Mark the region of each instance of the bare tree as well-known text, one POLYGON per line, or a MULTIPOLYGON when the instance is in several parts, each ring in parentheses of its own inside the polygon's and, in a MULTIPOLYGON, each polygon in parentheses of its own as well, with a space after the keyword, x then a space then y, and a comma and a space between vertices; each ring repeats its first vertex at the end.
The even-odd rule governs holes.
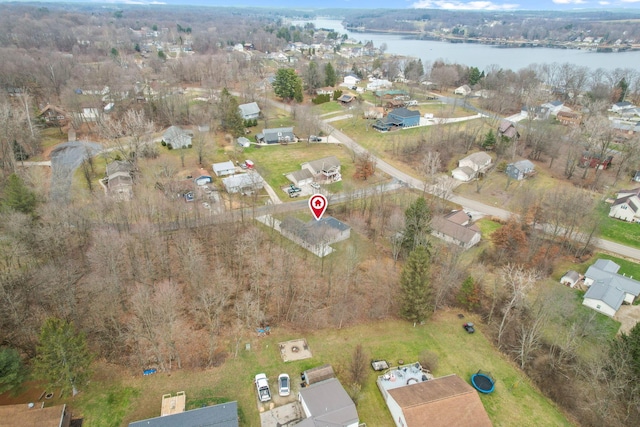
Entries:
POLYGON ((521 265, 509 264, 502 268, 501 275, 501 279, 506 298, 506 302, 502 309, 502 318, 498 328, 497 339, 498 345, 500 348, 502 339, 508 323, 512 318, 513 311, 521 306, 525 300, 526 295, 533 285, 538 279, 538 273, 534 270, 527 270, 521 265))

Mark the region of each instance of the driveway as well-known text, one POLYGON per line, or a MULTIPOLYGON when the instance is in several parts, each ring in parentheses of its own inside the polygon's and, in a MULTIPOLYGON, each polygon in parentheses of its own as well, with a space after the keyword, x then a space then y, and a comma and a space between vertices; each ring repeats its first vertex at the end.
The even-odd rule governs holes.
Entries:
POLYGON ((102 151, 102 145, 93 142, 83 141, 71 141, 59 145, 53 149, 50 155, 51 161, 52 173, 50 195, 51 199, 57 202, 62 202, 67 203, 70 199, 70 194, 72 179, 75 171, 87 157, 92 157, 98 154, 102 151))
POLYGON ((622 305, 614 317, 615 320, 619 321, 621 324, 618 334, 625 332, 624 333, 628 334, 633 327, 640 321, 640 305, 622 305))

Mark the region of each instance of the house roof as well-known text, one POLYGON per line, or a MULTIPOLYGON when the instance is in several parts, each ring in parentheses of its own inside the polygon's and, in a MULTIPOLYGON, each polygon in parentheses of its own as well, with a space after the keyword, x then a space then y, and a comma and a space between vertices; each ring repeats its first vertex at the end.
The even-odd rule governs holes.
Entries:
POLYGON ((297 182, 308 179, 313 178, 313 174, 307 169, 300 169, 302 170, 295 171, 288 174, 289 175, 297 182))
POLYGON ((628 196, 622 197, 615 200, 612 206, 616 206, 626 204, 632 209, 634 213, 638 213, 640 208, 640 198, 639 198, 635 195, 630 195, 628 196))
POLYGON ((328 216, 321 219, 317 221, 312 221, 312 227, 328 227, 340 231, 340 232, 348 230, 352 227, 344 223, 333 217, 328 216))
POLYGON ((533 170, 535 167, 533 163, 530 161, 525 159, 516 162, 512 164, 513 167, 521 171, 533 170))
POLYGON ((549 102, 548 102, 542 105, 544 106, 548 106, 551 108, 555 107, 559 107, 563 105, 563 102, 558 100, 553 101, 549 102))
POLYGON ((326 217, 318 221, 312 220, 306 223, 294 217, 285 217, 281 222, 281 229, 289 232, 308 243, 313 245, 330 244, 335 242, 340 233, 349 229, 351 227, 332 217, 326 217))
POLYGON ((490 155, 485 152, 481 151, 479 152, 473 153, 460 160, 459 162, 465 161, 470 161, 479 166, 481 166, 492 162, 492 159, 490 155))
POLYGON ((603 283, 597 282, 592 284, 584 295, 584 299, 592 299, 601 301, 609 306, 616 311, 620 308, 624 300, 625 293, 622 289, 603 283))
POLYGON ((230 176, 222 179, 222 182, 226 189, 239 187, 242 188, 262 188, 262 179, 257 173, 249 172, 247 173, 243 173, 230 176))
MULTIPOLYGON (((4 405, 0 405, 0 426, 9 427, 17 425, 24 426, 53 427, 68 426, 65 421, 66 405, 59 405, 42 408, 38 407, 30 408, 26 404, 4 405)), ((68 418, 66 421, 68 424, 68 418)))
POLYGON ((567 278, 575 282, 576 281, 578 281, 580 277, 578 272, 577 272, 573 270, 568 270, 563 276, 563 278, 567 278))
POLYGON ((293 132, 293 127, 284 127, 280 128, 263 129, 261 134, 256 135, 258 139, 263 139, 266 141, 272 141, 276 142, 280 140, 280 138, 284 138, 289 137, 292 141, 295 136, 293 132))
POLYGON ((393 110, 388 114, 392 114, 398 117, 404 118, 419 117, 420 115, 420 111, 416 110, 410 110, 406 108, 397 108, 393 110))
POLYGON ((515 129, 515 124, 507 120, 502 120, 497 131, 501 134, 509 138, 513 138, 518 136, 519 135, 516 128, 515 129))
POLYGON ((133 166, 130 162, 126 161, 115 160, 106 166, 106 173, 107 177, 119 172, 123 172, 129 174, 133 170, 133 166))
POLYGON ((461 172, 468 176, 470 178, 474 176, 475 172, 471 167, 467 166, 464 166, 456 168, 451 172, 453 173, 457 171, 461 172))
POLYGON ((181 128, 177 126, 171 126, 163 134, 162 138, 167 144, 171 144, 173 148, 180 148, 188 146, 191 142, 191 136, 181 128))
POLYGON ((465 212, 461 210, 456 210, 458 211, 453 211, 445 216, 444 218, 459 225, 464 225, 469 223, 471 219, 469 215, 465 212))
POLYGON ((227 171, 230 170, 234 170, 235 172, 235 167, 234 163, 230 160, 229 161, 217 163, 212 164, 212 168, 214 172, 214 173, 219 174, 217 173, 227 171))
POLYGON ((341 165, 340 161, 334 156, 330 156, 320 159, 311 161, 306 163, 317 173, 324 171, 329 171, 336 168, 340 167, 341 165))
POLYGON ((337 99, 338 101, 347 103, 353 101, 354 97, 353 95, 347 94, 343 94, 337 99))
POLYGON ((67 112, 61 108, 50 104, 48 104, 41 110, 40 115, 44 115, 47 111, 53 111, 59 114, 67 116, 67 112))
POLYGON ((621 190, 617 192, 617 198, 620 198, 632 195, 639 196, 640 198, 640 187, 637 187, 637 188, 625 190, 621 190))
POLYGON ((238 107, 241 111, 241 115, 245 116, 256 115, 254 114, 259 114, 261 110, 256 102, 251 102, 253 103, 248 103, 239 105, 238 107))
POLYGON ((129 427, 198 427, 204 426, 213 427, 239 427, 238 419, 237 402, 231 402, 195 409, 176 414, 133 422, 129 424, 129 427))
POLYGON ((431 223, 432 230, 450 237, 465 244, 469 244, 480 231, 478 227, 474 224, 469 226, 464 226, 457 223, 446 218, 440 217, 433 217, 431 223))
POLYGON ((307 423, 314 426, 344 426, 351 425, 358 422, 359 420, 355 405, 336 377, 325 380, 301 389, 299 393, 302 401, 303 399, 311 415, 309 418, 313 419, 313 424, 307 423))
POLYGON ((613 105, 619 108, 629 107, 633 105, 631 102, 625 101, 620 102, 616 103, 613 105))
POLYGON ((593 280, 593 283, 587 292, 584 296, 586 298, 601 299, 616 310, 620 307, 614 305, 617 300, 617 293, 622 292, 636 296, 640 295, 640 282, 632 278, 617 273, 620 267, 614 262, 609 260, 599 259, 592 265, 587 270, 585 274, 586 278, 593 280), (593 291, 590 289, 596 286, 593 291), (607 302, 604 298, 608 299, 607 302))
POLYGON ((492 424, 476 391, 461 378, 455 374, 435 379, 389 390, 389 394, 401 408, 405 417, 407 427, 422 427, 427 425, 431 427, 490 427, 492 424))

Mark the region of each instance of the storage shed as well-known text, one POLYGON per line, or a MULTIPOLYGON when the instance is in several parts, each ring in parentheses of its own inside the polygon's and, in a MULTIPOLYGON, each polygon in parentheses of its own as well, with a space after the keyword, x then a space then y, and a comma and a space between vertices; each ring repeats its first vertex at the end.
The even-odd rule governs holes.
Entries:
POLYGON ((309 385, 335 377, 335 374, 331 365, 328 364, 320 366, 304 371, 302 374, 302 379, 305 384, 309 385))

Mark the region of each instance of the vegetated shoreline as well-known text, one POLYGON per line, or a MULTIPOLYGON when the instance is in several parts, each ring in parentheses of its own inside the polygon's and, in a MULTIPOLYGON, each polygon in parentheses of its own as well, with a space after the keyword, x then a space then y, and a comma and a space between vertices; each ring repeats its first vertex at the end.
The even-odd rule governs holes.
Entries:
POLYGON ((618 47, 612 46, 587 47, 565 43, 560 44, 551 42, 519 40, 520 41, 499 41, 487 39, 454 37, 443 35, 438 36, 426 34, 420 31, 409 31, 387 30, 357 27, 352 27, 344 26, 347 31, 362 33, 369 33, 399 35, 405 35, 407 39, 416 40, 425 40, 454 43, 463 43, 488 45, 493 47, 509 49, 512 48, 546 48, 561 49, 586 50, 601 53, 615 53, 640 51, 640 46, 622 46, 618 47))

